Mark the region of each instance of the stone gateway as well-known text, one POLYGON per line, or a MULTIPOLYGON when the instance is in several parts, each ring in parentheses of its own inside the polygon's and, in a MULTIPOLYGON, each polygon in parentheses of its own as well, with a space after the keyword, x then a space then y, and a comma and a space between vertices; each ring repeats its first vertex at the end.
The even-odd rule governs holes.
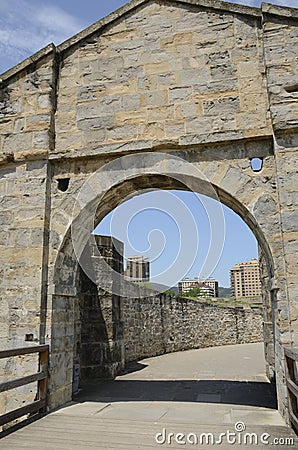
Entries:
MULTIPOLYGON (((298 92, 298 10, 264 3, 260 9, 212 0, 133 0, 125 6, 57 47, 51 44, 1 76, 0 97, 0 210, 1 348, 19 346, 29 334, 38 342, 50 343, 50 407, 58 406, 71 399, 78 336, 83 330, 79 304, 86 294, 77 255, 73 245, 79 211, 77 199, 85 185, 83 203, 85 211, 96 210, 94 226, 126 196, 148 189, 185 189, 185 184, 198 192, 208 194, 207 181, 221 202, 234 210, 252 230, 259 243, 262 272, 265 341, 268 366, 276 375, 279 410, 287 418, 288 401, 285 386, 284 346, 298 344, 297 263, 298 212, 297 207, 298 92), (107 163, 114 163, 109 178, 103 174, 99 185, 88 181, 107 163), (183 173, 179 159, 196 168, 198 175, 183 173), (253 170, 250 163, 255 157, 262 161, 262 170, 253 170)), ((119 295, 110 297, 115 313, 106 332, 109 348, 121 354, 121 304, 119 295)), ((90 230, 79 229, 81 238, 90 230)))

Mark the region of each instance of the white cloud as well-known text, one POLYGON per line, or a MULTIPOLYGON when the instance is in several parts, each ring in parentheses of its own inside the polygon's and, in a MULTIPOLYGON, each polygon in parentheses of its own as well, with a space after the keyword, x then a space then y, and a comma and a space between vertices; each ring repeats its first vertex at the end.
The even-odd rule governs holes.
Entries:
POLYGON ((60 8, 47 3, 35 3, 35 1, 23 0, 1 0, 0 5, 0 52, 1 56, 0 71, 5 70, 18 61, 22 60, 43 47, 52 42, 58 44, 75 34, 88 25, 60 8))
POLYGON ((43 7, 38 9, 36 13, 36 18, 39 24, 46 28, 47 30, 60 33, 60 35, 71 34, 77 33, 81 25, 77 18, 72 16, 58 7, 49 5, 43 5, 43 7))

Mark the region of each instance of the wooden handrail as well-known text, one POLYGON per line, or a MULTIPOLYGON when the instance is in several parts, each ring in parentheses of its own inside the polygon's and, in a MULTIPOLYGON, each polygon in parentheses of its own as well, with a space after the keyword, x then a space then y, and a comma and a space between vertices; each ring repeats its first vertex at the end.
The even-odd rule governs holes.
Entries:
POLYGON ((296 432, 298 431, 298 376, 296 363, 298 362, 298 347, 285 347, 284 352, 286 364, 286 382, 288 391, 289 403, 289 415, 292 425, 296 432))
POLYGON ((6 382, 2 383, 0 383, 0 393, 3 392, 31 383, 37 381, 44 379, 48 376, 45 372, 38 372, 38 373, 27 376, 21 378, 6 382))
POLYGON ((41 353, 46 351, 49 349, 49 345, 35 345, 37 346, 24 347, 12 349, 5 350, 1 350, 0 353, 0 359, 5 358, 16 356, 20 356, 28 354, 37 353, 41 353))
POLYGON ((292 346, 294 347, 285 347, 284 350, 285 355, 293 360, 298 361, 298 347, 292 346))
POLYGON ((6 413, 0 416, 0 426, 4 425, 21 417, 28 414, 39 413, 46 412, 47 406, 47 391, 48 371, 49 345, 39 345, 37 346, 25 347, 0 351, 0 359, 37 353, 39 354, 38 368, 38 372, 24 377, 0 383, 0 392, 5 392, 14 388, 26 385, 35 381, 37 381, 37 393, 35 401, 27 405, 14 410, 8 413, 6 413))
POLYGON ((27 414, 40 412, 45 406, 45 401, 41 400, 37 400, 23 407, 21 407, 10 412, 2 415, 0 417, 0 426, 4 425, 23 416, 27 414))

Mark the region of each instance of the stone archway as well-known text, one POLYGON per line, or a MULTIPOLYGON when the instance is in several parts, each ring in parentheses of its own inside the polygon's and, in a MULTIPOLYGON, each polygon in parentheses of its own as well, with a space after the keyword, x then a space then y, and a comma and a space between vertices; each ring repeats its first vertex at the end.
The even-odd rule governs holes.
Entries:
MULTIPOLYGON (((0 237, 2 273, 0 286, 4 311, 1 321, 3 346, 18 346, 29 333, 38 342, 51 341, 53 298, 61 310, 60 329, 54 337, 52 353, 53 371, 57 370, 57 385, 52 400, 53 405, 61 404, 70 397, 71 354, 59 354, 62 343, 70 345, 68 323, 73 320, 71 304, 76 295, 72 255, 68 239, 76 198, 85 181, 101 167, 122 155, 139 155, 163 151, 195 165, 214 188, 220 200, 238 213, 252 229, 259 241, 267 267, 266 282, 271 299, 267 302, 269 316, 271 304, 275 331, 275 364, 280 413, 287 418, 287 407, 283 346, 297 344, 297 185, 297 59, 297 10, 263 3, 260 9, 218 1, 202 0, 133 0, 122 8, 57 47, 52 44, 0 76, 0 164, 1 222, 3 226, 0 237), (252 172, 249 160, 255 157, 264 159, 261 172, 252 172), (59 378, 59 367, 65 363, 66 378, 59 378), (57 271, 60 277, 59 283, 55 283, 57 271)), ((134 180, 140 174, 137 166, 117 167, 108 180, 113 180, 113 174, 123 172, 128 190, 135 191, 134 180)), ((114 201, 111 190, 106 203, 100 210, 104 216, 114 201)), ((155 169, 151 161, 143 175, 155 169)), ((207 187, 201 181, 198 192, 207 187)), ((96 196, 89 206, 96 207, 96 196)))
MULTIPOLYGON (((263 202, 271 204, 271 214, 277 214, 276 209, 272 208, 274 202, 269 194, 265 194, 260 183, 260 190, 256 189, 257 195, 252 204, 252 212, 234 196, 220 187, 209 183, 204 174, 197 169, 195 164, 191 164, 175 155, 158 153, 153 154, 143 153, 138 157, 132 156, 125 158, 123 162, 128 163, 124 168, 120 161, 115 160, 108 164, 106 171, 101 170, 91 173, 88 178, 81 179, 81 186, 67 200, 63 199, 59 207, 59 217, 67 215, 67 211, 71 211, 70 206, 80 214, 75 205, 79 203, 83 210, 85 207, 89 214, 93 210, 94 215, 92 225, 89 231, 89 235, 98 222, 109 212, 113 209, 128 195, 134 195, 143 191, 158 189, 190 189, 196 192, 212 195, 218 195, 218 199, 237 213, 252 230, 259 243, 263 265, 263 295, 265 314, 265 344, 268 372, 272 375, 275 370, 272 336, 272 331, 278 334, 278 326, 277 319, 272 312, 276 297, 277 291, 272 288, 272 282, 275 278, 275 268, 278 262, 272 252, 270 243, 275 241, 275 233, 279 230, 272 227, 272 236, 264 235, 261 224, 257 220, 255 212, 263 202), (106 174, 111 172, 113 179, 112 183, 107 182, 106 174), (87 203, 83 206, 77 199, 83 197, 87 203), (95 179, 101 183, 100 188, 96 189, 95 179), (84 185, 87 189, 83 196, 79 193, 85 190, 84 185), (128 164, 134 160, 135 165, 128 164)), ((52 398, 53 406, 59 403, 63 403, 70 399, 72 388, 72 368, 76 350, 76 329, 80 329, 79 307, 78 303, 81 293, 78 281, 78 258, 75 253, 71 236, 76 239, 73 228, 64 226, 65 235, 60 235, 62 239, 57 257, 54 264, 53 278, 52 315, 51 323, 52 331, 53 370, 52 375, 52 398), (64 343, 56 344, 56 327, 61 327, 61 309, 66 310, 71 319, 65 319, 70 334, 64 337, 64 343)), ((219 173, 212 172, 215 178, 222 174, 224 164, 227 173, 232 169, 226 162, 216 166, 219 173)), ((256 178, 247 158, 247 172, 251 174, 244 180, 249 184, 256 178)), ((62 228, 64 223, 52 221, 53 230, 62 228)), ((119 308, 118 298, 111 296, 110 300, 114 307, 119 308)), ((233 169, 235 176, 241 177, 242 171, 234 165, 233 169)), ((238 186, 240 192, 245 192, 245 183, 238 186)), ((69 216, 69 222, 74 224, 78 218, 69 216)), ((117 358, 121 353, 121 342, 117 346, 117 358)), ((113 361, 121 368, 121 361, 113 361)), ((108 339, 113 340, 113 333, 108 339)), ((87 229, 81 231, 88 233, 87 229)))

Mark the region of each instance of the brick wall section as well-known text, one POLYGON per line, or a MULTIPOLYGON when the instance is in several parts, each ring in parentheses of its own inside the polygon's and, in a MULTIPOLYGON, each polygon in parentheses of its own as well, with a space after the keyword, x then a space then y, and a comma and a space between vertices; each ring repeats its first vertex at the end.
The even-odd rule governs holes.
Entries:
POLYGON ((142 299, 122 299, 122 312, 124 329, 125 355, 126 362, 146 357, 150 357, 166 353, 190 349, 224 345, 259 342, 263 340, 263 319, 261 306, 256 308, 239 306, 216 306, 194 300, 171 297, 167 295, 142 299))

